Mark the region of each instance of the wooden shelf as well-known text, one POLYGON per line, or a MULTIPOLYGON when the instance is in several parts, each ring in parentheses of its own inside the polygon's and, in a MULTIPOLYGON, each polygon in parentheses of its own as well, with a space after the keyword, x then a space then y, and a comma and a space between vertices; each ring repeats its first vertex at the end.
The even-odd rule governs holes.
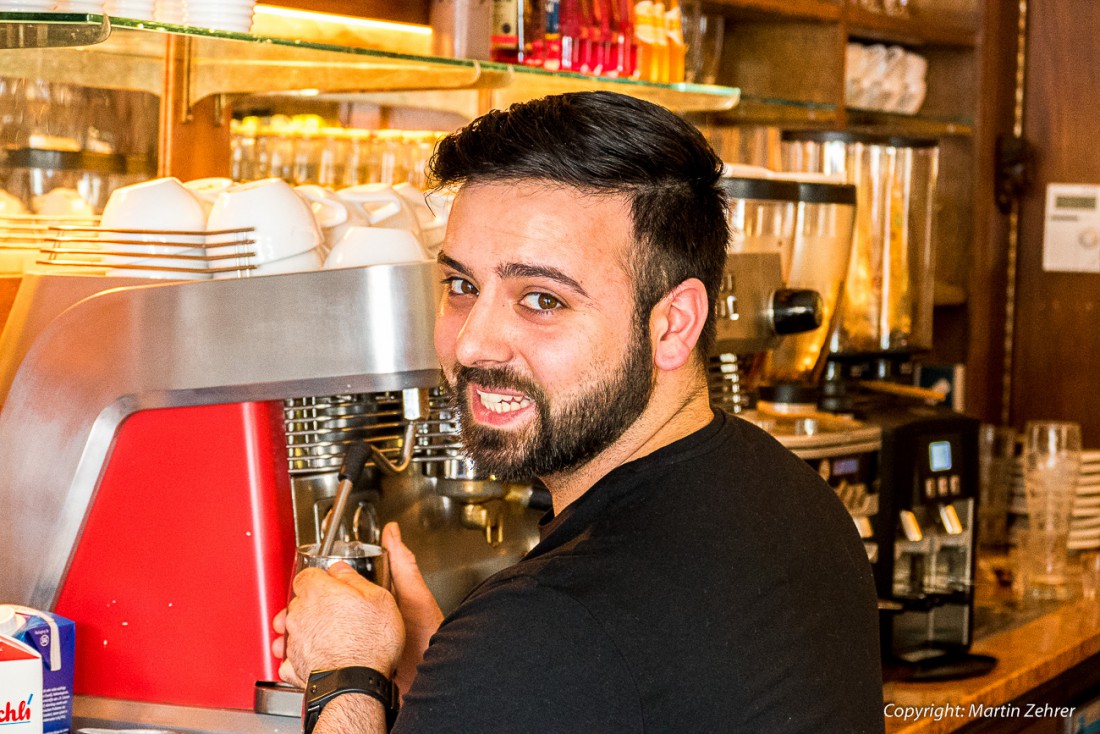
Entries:
POLYGON ((973 48, 977 43, 977 33, 975 29, 943 22, 933 18, 917 16, 913 17, 901 17, 872 12, 855 6, 849 6, 846 11, 849 37, 895 43, 912 46, 921 46, 928 45, 973 48))
POLYGON ((838 21, 842 14, 842 7, 839 3, 826 0, 707 0, 708 9, 731 18, 743 18, 748 20, 765 19, 769 20, 782 19, 830 22, 838 21))
POLYGON ((846 108, 847 127, 872 132, 887 132, 904 136, 925 137, 971 137, 974 133, 974 124, 971 120, 921 115, 910 115, 853 108, 846 108))

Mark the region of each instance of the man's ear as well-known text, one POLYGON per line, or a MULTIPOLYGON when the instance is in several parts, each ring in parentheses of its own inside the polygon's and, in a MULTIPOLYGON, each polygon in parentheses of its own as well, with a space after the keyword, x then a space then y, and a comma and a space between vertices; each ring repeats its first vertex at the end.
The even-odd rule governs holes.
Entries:
POLYGON ((650 317, 650 333, 653 341, 654 363, 657 368, 668 371, 679 369, 690 360, 709 313, 706 288, 698 278, 690 278, 677 285, 654 307, 650 317))

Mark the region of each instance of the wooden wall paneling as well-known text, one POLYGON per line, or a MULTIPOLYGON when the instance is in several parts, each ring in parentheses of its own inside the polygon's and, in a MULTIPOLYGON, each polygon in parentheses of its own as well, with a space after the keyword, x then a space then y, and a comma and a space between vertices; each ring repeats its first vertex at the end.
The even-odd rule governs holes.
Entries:
POLYGON ((975 58, 975 49, 952 47, 918 47, 912 50, 928 58, 927 85, 927 95, 919 113, 925 116, 973 119, 976 102, 979 96, 978 77, 978 65, 975 58))
POLYGON ((1100 446, 1100 274, 1044 272, 1041 265, 1045 188, 1048 183, 1100 183, 1100 162, 1095 145, 1100 136, 1100 119, 1095 112, 1095 100, 1100 97, 1100 66, 1083 62, 1082 51, 1094 48, 1100 31, 1100 4, 1092 0, 1056 0, 1034 7, 1029 17, 1024 135, 1038 148, 1034 185, 1021 202, 1013 418, 1018 425, 1032 419, 1061 419, 1081 422, 1086 447, 1100 446))
POLYGON ((747 95, 839 105, 843 105, 843 70, 845 37, 839 25, 834 23, 773 21, 761 22, 727 19, 722 63, 717 83, 737 86, 747 95))
POLYGON ((216 97, 209 97, 192 104, 188 90, 189 60, 192 39, 183 36, 167 35, 166 40, 165 84, 160 106, 158 176, 174 176, 182 180, 214 176, 229 176, 231 167, 230 156, 230 112, 228 105, 222 106, 216 97))
POLYGON ((999 422, 1002 410, 1008 223, 1007 216, 995 208, 995 174, 997 137, 1011 135, 1015 89, 1015 62, 1018 12, 1016 3, 1006 3, 1001 0, 985 0, 978 51, 978 88, 982 91, 977 100, 973 146, 975 179, 973 183, 972 198, 975 215, 972 222, 973 234, 968 272, 967 313, 969 331, 966 356, 967 372, 967 412, 989 422, 999 422))
POLYGON ((421 24, 428 24, 429 10, 429 0, 265 0, 269 4, 312 11, 421 24))

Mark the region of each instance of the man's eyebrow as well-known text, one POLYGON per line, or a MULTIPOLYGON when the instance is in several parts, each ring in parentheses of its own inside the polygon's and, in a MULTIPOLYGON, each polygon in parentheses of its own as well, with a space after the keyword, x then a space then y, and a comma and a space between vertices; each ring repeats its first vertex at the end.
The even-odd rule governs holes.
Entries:
POLYGON ((502 279, 509 278, 544 278, 558 283, 572 290, 583 297, 590 298, 584 288, 573 278, 556 268, 549 266, 511 262, 498 266, 497 273, 502 279))
POLYGON ((463 274, 469 276, 470 272, 468 268, 458 261, 450 257, 441 251, 437 254, 437 261, 439 265, 450 268, 463 274))

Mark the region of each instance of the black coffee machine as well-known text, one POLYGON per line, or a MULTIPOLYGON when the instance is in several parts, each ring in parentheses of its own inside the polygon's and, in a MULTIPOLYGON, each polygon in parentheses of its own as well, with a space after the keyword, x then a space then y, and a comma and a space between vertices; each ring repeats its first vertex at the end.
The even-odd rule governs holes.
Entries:
POLYGON ((844 406, 843 412, 882 430, 879 460, 879 511, 872 519, 875 552, 871 557, 880 603, 880 633, 886 679, 943 680, 983 675, 995 666, 995 658, 969 653, 973 634, 979 486, 978 447, 979 421, 926 399, 903 395, 908 361, 895 371, 895 381, 867 381, 850 379, 866 368, 849 360, 829 365, 833 379, 826 382, 824 407, 844 406), (835 379, 843 366, 849 379, 835 379))

